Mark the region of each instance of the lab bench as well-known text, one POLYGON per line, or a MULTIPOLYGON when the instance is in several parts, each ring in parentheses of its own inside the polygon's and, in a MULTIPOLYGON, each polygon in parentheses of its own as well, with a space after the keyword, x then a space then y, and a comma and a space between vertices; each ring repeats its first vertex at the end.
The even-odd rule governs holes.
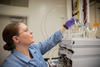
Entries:
POLYGON ((81 38, 83 39, 79 38, 69 38, 71 39, 66 38, 62 40, 59 44, 59 50, 58 54, 60 58, 59 59, 59 63, 60 63, 62 67, 100 67, 100 39, 93 39, 81 38))

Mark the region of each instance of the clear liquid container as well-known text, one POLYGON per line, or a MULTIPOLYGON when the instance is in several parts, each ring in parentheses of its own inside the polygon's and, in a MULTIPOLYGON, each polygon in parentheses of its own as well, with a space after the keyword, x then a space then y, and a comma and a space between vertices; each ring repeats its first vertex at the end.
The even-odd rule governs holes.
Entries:
POLYGON ((94 23, 93 24, 92 33, 92 37, 95 38, 96 38, 96 35, 97 29, 99 25, 99 24, 100 23, 96 22, 94 23))
POLYGON ((80 23, 78 19, 75 18, 74 21, 75 19, 75 26, 74 24, 71 28, 71 38, 82 38, 83 36, 83 28, 82 30, 83 24, 80 23))

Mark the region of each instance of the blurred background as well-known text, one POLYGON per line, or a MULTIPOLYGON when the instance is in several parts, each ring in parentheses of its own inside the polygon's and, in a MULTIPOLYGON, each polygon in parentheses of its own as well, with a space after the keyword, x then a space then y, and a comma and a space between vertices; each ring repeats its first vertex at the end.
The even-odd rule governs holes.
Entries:
MULTIPOLYGON (((77 18, 79 20, 77 24, 70 29, 65 33, 64 38, 80 38, 85 39, 83 38, 92 39, 100 39, 100 6, 100 0, 0 0, 0 66, 4 60, 10 53, 11 52, 6 51, 3 49, 3 45, 5 44, 3 40, 2 39, 2 32, 5 26, 13 21, 21 21, 27 25, 29 29, 31 29, 33 33, 34 38, 36 42, 36 43, 44 40, 49 37, 49 36, 55 32, 62 26, 65 21, 72 17, 77 18), (78 25, 81 24, 81 26, 78 25)), ((58 46, 55 47, 44 55, 44 58, 57 58, 58 56, 58 46)))

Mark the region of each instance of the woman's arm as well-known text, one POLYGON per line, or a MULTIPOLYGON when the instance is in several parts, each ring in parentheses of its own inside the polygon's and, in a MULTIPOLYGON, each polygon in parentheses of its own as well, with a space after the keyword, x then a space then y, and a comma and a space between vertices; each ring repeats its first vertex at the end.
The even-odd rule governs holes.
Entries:
POLYGON ((68 29, 73 25, 75 24, 74 18, 70 18, 72 19, 67 20, 64 25, 59 29, 61 30, 59 30, 52 35, 46 40, 42 42, 39 43, 39 45, 37 45, 43 55, 45 53, 56 45, 60 42, 61 42, 61 41, 63 37, 63 35, 66 29, 68 29))
POLYGON ((62 26, 60 29, 60 30, 62 34, 63 35, 66 30, 66 28, 62 26))
POLYGON ((65 30, 66 29, 62 28, 61 29, 57 31, 53 34, 47 39, 44 41, 43 41, 36 45, 38 47, 42 54, 44 54, 56 45, 60 42, 61 42, 61 41, 63 37, 62 32, 63 34, 65 30))

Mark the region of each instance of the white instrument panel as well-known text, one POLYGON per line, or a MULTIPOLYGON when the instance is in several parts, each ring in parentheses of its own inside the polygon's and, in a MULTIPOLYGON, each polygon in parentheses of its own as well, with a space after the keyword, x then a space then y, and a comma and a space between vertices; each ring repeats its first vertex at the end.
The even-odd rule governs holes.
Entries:
POLYGON ((66 39, 62 40, 62 42, 60 44, 61 47, 67 47, 65 48, 70 49, 74 51, 74 53, 72 55, 69 53, 63 50, 64 51, 60 52, 66 54, 67 58, 71 59, 72 61, 72 67, 100 67, 100 39, 81 39, 74 38, 70 39, 66 39))

